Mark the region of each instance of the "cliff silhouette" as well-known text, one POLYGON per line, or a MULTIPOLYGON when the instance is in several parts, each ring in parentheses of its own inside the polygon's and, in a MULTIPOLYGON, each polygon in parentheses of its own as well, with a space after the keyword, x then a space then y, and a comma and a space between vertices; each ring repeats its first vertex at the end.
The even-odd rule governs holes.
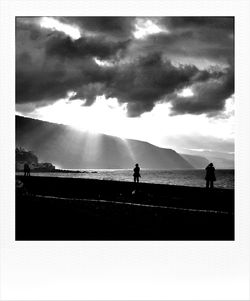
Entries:
POLYGON ((22 147, 16 147, 15 156, 16 154, 16 171, 23 171, 24 169, 24 164, 27 162, 31 170, 36 171, 53 171, 55 170, 55 166, 51 163, 46 162, 40 163, 38 162, 38 158, 33 152, 22 147))
POLYGON ((66 125, 52 123, 34 119, 16 116, 16 145, 21 145, 26 148, 35 152, 41 161, 51 162, 59 168, 70 169, 102 168, 106 169, 131 168, 135 162, 139 162, 142 168, 155 169, 193 169, 194 166, 175 151, 171 149, 161 148, 146 142, 129 139, 122 139, 117 137, 101 134, 91 134, 87 132, 83 132, 66 125))

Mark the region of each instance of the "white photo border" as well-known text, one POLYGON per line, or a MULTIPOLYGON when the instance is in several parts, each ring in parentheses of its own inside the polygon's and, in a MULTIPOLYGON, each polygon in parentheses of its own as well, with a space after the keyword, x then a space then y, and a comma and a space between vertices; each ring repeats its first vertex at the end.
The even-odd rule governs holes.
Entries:
POLYGON ((249 133, 250 125, 250 1, 244 0, 152 0, 108 0, 104 1, 96 0, 0 0, 1 67, 0 72, 0 143, 1 147, 0 158, 0 261, 0 300, 9 300, 250 300, 250 295, 250 184, 250 137, 249 133), (235 98, 236 102, 235 177, 235 202, 236 216, 235 241, 221 241, 217 242, 205 241, 198 242, 194 241, 141 241, 132 242, 126 241, 71 241, 50 242, 46 241, 15 241, 15 159, 14 155, 15 143, 15 16, 55 16, 69 16, 113 15, 126 16, 235 16, 235 81, 236 85, 235 98))

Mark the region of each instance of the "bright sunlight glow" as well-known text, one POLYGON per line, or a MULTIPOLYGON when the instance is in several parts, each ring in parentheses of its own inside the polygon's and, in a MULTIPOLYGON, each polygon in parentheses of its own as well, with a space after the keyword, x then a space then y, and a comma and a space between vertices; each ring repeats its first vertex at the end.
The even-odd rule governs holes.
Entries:
POLYGON ((145 38, 148 35, 158 33, 163 31, 162 29, 151 20, 145 20, 142 18, 138 18, 136 23, 135 26, 136 29, 133 34, 136 39, 141 39, 145 38))
MULTIPOLYGON (((34 111, 33 117, 52 122, 67 124, 81 130, 85 130, 92 133, 104 132, 105 133, 117 132, 115 129, 119 128, 120 121, 126 118, 126 104, 120 105, 117 100, 118 99, 112 98, 106 99, 103 95, 96 98, 95 103, 91 106, 83 106, 84 102, 85 101, 79 100, 70 101, 69 99, 62 99, 51 105, 46 107, 38 108, 34 111)), ((74 95, 72 91, 68 96, 74 95)))
POLYGON ((64 24, 57 20, 53 18, 49 17, 43 17, 41 20, 40 25, 41 27, 50 29, 54 31, 56 30, 64 33, 69 36, 73 39, 79 39, 81 36, 79 29, 73 26, 66 24, 64 24))
POLYGON ((113 63, 106 60, 99 60, 98 58, 94 58, 95 63, 100 66, 105 67, 110 67, 114 65, 113 63))
POLYGON ((194 93, 193 93, 191 88, 185 88, 179 93, 177 93, 178 96, 183 97, 190 97, 194 95, 194 93))
POLYGON ((130 118, 126 117, 127 108, 127 104, 120 104, 116 98, 105 98, 105 96, 98 96, 92 106, 83 106, 84 101, 80 100, 69 101, 69 97, 75 92, 70 92, 67 99, 62 99, 49 106, 37 108, 28 116, 30 117, 56 123, 67 124, 80 130, 87 131, 92 134, 102 133, 123 138, 128 138, 146 141, 163 147, 167 146, 164 137, 195 136, 200 134, 225 139, 232 139, 234 136, 234 115, 230 114, 234 102, 231 98, 227 100, 227 109, 224 111, 228 118, 209 118, 204 114, 195 116, 190 114, 173 116, 169 116, 171 105, 168 103, 157 104, 151 112, 144 113, 140 117, 130 118))

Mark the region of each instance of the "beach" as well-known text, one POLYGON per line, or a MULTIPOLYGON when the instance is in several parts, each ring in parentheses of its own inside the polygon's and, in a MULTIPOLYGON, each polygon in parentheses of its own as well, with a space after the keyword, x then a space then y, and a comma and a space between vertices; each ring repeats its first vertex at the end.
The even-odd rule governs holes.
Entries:
POLYGON ((33 176, 27 177, 18 175, 15 179, 21 183, 16 190, 16 240, 234 240, 234 189, 208 189, 197 187, 192 187, 146 183, 140 183, 63 177, 48 177, 44 176, 38 177, 33 176))

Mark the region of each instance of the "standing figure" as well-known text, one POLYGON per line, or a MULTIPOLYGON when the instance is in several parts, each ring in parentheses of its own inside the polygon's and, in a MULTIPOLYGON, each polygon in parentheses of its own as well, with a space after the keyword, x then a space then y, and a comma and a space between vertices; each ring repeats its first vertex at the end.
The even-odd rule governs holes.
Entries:
POLYGON ((206 168, 206 174, 205 178, 206 182, 206 188, 213 188, 214 186, 213 187, 213 182, 216 181, 215 173, 215 169, 213 165, 213 163, 210 163, 206 168))
POLYGON ((140 168, 138 164, 136 164, 134 170, 133 169, 134 173, 133 175, 134 179, 134 182, 139 182, 139 177, 141 177, 140 174, 140 168))
POLYGON ((25 162, 24 167, 24 176, 30 176, 30 168, 27 162, 26 164, 25 162))

